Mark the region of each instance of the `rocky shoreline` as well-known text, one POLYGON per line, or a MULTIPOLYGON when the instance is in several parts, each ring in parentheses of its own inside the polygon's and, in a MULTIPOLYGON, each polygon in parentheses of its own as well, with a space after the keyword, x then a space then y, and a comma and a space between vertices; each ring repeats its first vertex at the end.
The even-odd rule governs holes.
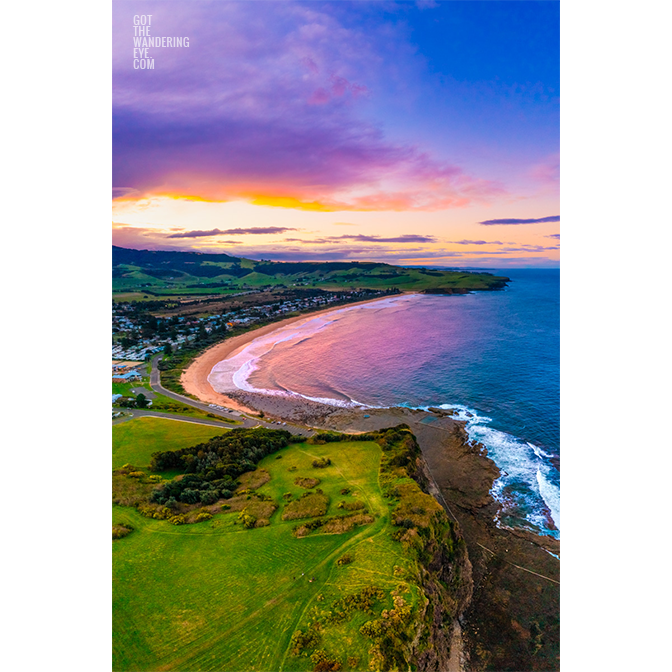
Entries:
POLYGON ((483 446, 470 443, 463 421, 458 421, 439 409, 427 411, 401 407, 387 408, 347 408, 327 405, 297 397, 274 396, 236 391, 227 394, 240 404, 262 414, 264 418, 317 429, 354 433, 372 431, 406 423, 416 437, 424 458, 430 491, 458 524, 466 543, 473 572, 473 596, 470 604, 453 629, 453 641, 459 640, 462 661, 459 669, 472 672, 484 670, 559 670, 559 540, 525 530, 500 527, 495 522, 500 506, 490 493, 493 483, 501 474, 483 446))

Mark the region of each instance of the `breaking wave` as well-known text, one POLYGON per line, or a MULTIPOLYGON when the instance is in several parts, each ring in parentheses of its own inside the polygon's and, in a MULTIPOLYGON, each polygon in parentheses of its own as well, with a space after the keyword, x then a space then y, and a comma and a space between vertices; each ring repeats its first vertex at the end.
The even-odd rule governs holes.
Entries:
POLYGON ((460 404, 442 404, 440 408, 453 411, 453 417, 466 422, 466 430, 471 440, 485 446, 489 457, 496 463, 502 474, 493 485, 491 493, 503 506, 499 521, 502 525, 516 525, 527 527, 538 533, 559 537, 560 523, 560 500, 559 473, 549 460, 553 456, 538 446, 489 426, 492 419, 460 404))

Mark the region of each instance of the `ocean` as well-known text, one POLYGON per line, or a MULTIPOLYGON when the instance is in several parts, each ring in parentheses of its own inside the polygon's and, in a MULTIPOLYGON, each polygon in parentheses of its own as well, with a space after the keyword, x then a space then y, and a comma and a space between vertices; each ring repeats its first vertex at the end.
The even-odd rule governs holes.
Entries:
POLYGON ((256 340, 239 355, 214 367, 211 382, 226 376, 239 389, 281 395, 296 395, 340 406, 404 406, 422 408, 433 406, 450 409, 466 420, 469 437, 485 445, 503 475, 494 484, 492 493, 503 505, 498 523, 559 537, 560 520, 559 343, 559 269, 520 269, 494 272, 512 278, 506 290, 459 295, 399 295, 359 306, 347 307, 298 322, 256 340))

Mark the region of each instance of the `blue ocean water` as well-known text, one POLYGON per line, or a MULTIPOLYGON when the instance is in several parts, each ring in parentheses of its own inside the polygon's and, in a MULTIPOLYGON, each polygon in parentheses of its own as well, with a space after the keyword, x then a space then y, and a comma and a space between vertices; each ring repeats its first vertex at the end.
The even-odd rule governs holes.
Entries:
POLYGON ((382 406, 403 405, 415 407, 440 406, 457 410, 466 421, 470 437, 484 444, 504 475, 494 484, 493 493, 504 505, 499 524, 522 527, 559 537, 559 269, 521 269, 495 272, 512 278, 506 290, 465 295, 405 295, 355 308, 340 309, 329 319, 314 319, 295 335, 283 337, 255 361, 247 379, 253 388, 298 393, 307 397, 382 406))

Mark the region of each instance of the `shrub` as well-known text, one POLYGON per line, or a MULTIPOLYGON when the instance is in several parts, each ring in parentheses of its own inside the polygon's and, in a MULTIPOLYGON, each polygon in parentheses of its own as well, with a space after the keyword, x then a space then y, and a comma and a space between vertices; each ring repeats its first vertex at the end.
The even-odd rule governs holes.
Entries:
POLYGON ((327 496, 323 494, 311 493, 305 493, 302 497, 296 500, 288 502, 285 507, 282 517, 283 520, 290 520, 323 516, 327 510, 329 501, 327 496))
POLYGON ((320 479, 307 477, 305 478, 299 478, 301 477, 295 479, 294 483, 299 486, 305 489, 312 489, 320 483, 320 479))
POLYGON ((187 522, 185 516, 182 514, 177 514, 179 515, 172 516, 169 520, 170 523, 174 525, 181 525, 186 523, 187 522))
POLYGON ((133 471, 128 474, 130 477, 139 479, 145 477, 146 474, 142 471, 133 471))
POLYGON ((314 672, 338 672, 342 667, 340 662, 336 660, 332 660, 328 660, 322 661, 316 665, 313 669, 314 672))
POLYGON ((330 608, 330 615, 328 621, 334 623, 339 623, 348 619, 353 612, 358 611, 362 611, 373 616, 373 605, 384 598, 384 592, 379 588, 373 585, 362 588, 359 592, 348 595, 333 602, 330 608))
POLYGON ((359 510, 365 508, 365 504, 360 501, 353 501, 349 502, 345 501, 340 501, 336 508, 343 509, 350 511, 359 510))
POLYGON ((325 522, 324 533, 333 534, 338 534, 348 532, 356 527, 356 526, 368 524, 374 522, 374 518, 368 514, 361 513, 343 516, 336 516, 331 518, 325 522))
POLYGON ((316 646, 319 642, 320 636, 317 630, 313 628, 309 628, 306 633, 300 630, 295 631, 291 638, 290 645, 292 655, 296 656, 300 655, 303 650, 316 646))
POLYGON ((310 657, 311 661, 314 665, 314 672, 338 672, 341 668, 341 664, 338 660, 333 658, 323 649, 317 649, 310 657))
POLYGON ((311 465, 315 468, 325 468, 331 465, 332 463, 330 458, 323 458, 325 457, 314 460, 311 465))
POLYGON ((160 520, 164 520, 170 518, 172 514, 171 510, 167 507, 163 507, 160 509, 157 508, 154 512, 152 516, 155 519, 160 520))
POLYGON ((336 564, 339 566, 344 566, 353 562, 354 558, 351 554, 345 554, 340 558, 338 559, 336 564))
POLYGON ((247 509, 243 509, 240 513, 238 517, 241 521, 245 528, 250 529, 254 528, 258 518, 247 513, 247 509))
POLYGON ((216 490, 210 490, 201 493, 201 501, 203 504, 210 505, 215 503, 219 498, 219 492, 216 490))
POLYGON ((211 513, 207 512, 200 512, 196 517, 195 522, 198 523, 204 521, 210 520, 213 517, 211 513))
POLYGON ((131 533, 134 529, 129 523, 125 523, 123 524, 117 524, 112 526, 112 540, 122 538, 126 536, 131 533))
POLYGON ((323 661, 328 660, 328 656, 327 652, 323 649, 317 649, 310 657, 312 663, 316 664, 323 661))
POLYGON ((190 504, 194 504, 200 502, 200 492, 196 490, 190 489, 184 489, 180 495, 180 501, 190 504))

